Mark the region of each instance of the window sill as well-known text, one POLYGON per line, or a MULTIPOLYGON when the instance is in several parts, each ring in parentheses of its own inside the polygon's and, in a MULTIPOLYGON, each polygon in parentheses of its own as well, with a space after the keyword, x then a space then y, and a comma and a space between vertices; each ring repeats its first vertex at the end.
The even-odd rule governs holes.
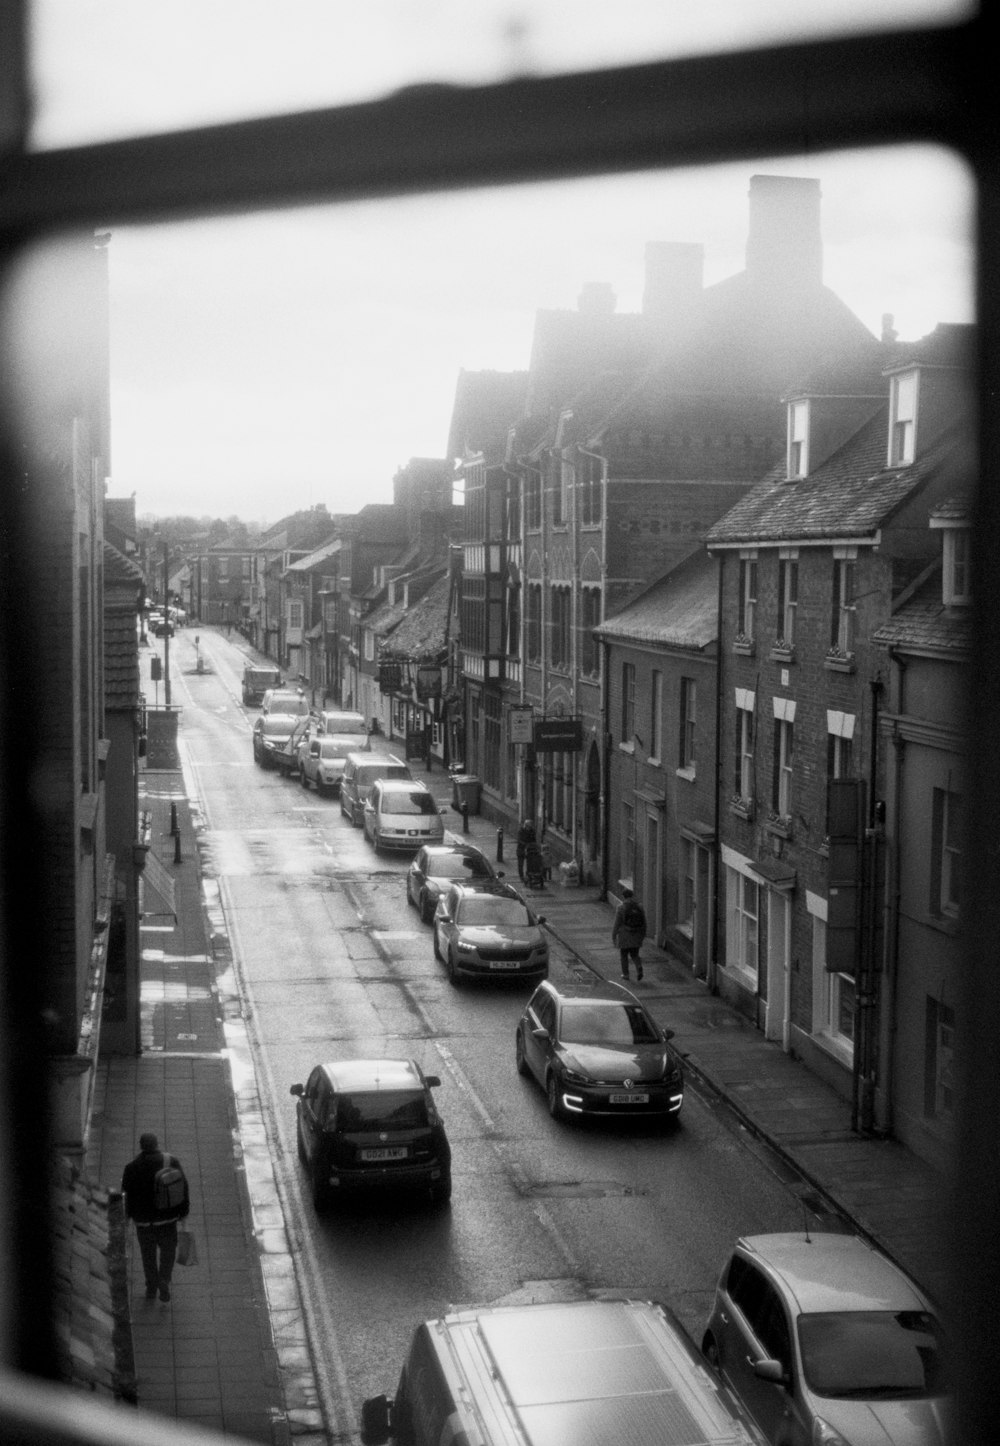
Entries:
POLYGON ((855 660, 853 654, 845 655, 827 654, 824 660, 824 666, 827 670, 842 673, 849 674, 855 672, 855 660))
POLYGON ((754 812, 753 801, 749 799, 744 799, 736 798, 730 801, 730 811, 734 816, 742 818, 748 821, 752 821, 754 812))
POLYGON ((692 766, 677 768, 675 776, 689 782, 694 782, 696 779, 696 768, 692 766))
POLYGON ((822 1028, 813 1035, 813 1042, 839 1064, 850 1071, 853 1067, 854 1048, 850 1042, 843 1042, 826 1028, 822 1028))
POLYGON ((635 747, 634 743, 619 742, 618 747, 618 751, 632 757, 635 752, 635 747))
POLYGON ((766 831, 773 836, 785 839, 790 839, 793 833, 791 816, 769 815, 765 824, 766 831))
POLYGON ((795 662, 794 648, 788 647, 783 647, 775 644, 770 651, 770 660, 784 664, 790 664, 795 662))
POLYGON ((960 918, 947 914, 927 914, 926 919, 927 926, 951 937, 959 937, 962 932, 960 918))
POLYGON ((749 657, 755 656, 755 644, 752 640, 738 639, 733 641, 733 653, 739 655, 749 657))

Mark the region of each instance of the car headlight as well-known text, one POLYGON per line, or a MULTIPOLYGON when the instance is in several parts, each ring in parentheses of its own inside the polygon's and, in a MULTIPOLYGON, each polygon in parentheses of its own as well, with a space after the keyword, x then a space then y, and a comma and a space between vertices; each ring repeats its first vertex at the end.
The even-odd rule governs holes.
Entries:
POLYGON ((475 953, 477 949, 475 945, 461 939, 457 940, 457 948, 459 952, 468 953, 475 953))
POLYGON ((567 1085, 573 1085, 580 1086, 585 1085, 589 1082, 587 1076, 576 1070, 567 1069, 564 1067, 562 1071, 562 1082, 567 1085))
POLYGON ((812 1446, 850 1446, 849 1442, 834 1428, 821 1418, 816 1418, 813 1423, 811 1437, 812 1446))

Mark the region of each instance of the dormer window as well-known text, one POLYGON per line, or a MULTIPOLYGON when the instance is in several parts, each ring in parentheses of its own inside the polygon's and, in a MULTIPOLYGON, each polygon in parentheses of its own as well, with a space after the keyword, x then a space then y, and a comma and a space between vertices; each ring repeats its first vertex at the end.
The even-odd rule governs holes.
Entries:
POLYGON ((917 396, 917 371, 913 370, 893 377, 891 383, 890 412, 889 466, 903 466, 913 462, 915 454, 915 435, 917 396))
POLYGON ((946 606, 963 606, 971 603, 970 552, 970 541, 969 528, 948 528, 943 534, 943 566, 942 579, 943 601, 946 606))
POLYGON ((809 402, 804 400, 791 403, 788 409, 788 433, 787 474, 789 479, 807 476, 808 470, 808 438, 809 402))

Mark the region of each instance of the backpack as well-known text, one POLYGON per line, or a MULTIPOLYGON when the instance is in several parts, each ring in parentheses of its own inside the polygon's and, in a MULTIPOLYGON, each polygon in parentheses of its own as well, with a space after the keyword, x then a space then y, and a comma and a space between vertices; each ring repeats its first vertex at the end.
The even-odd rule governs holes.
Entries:
POLYGON ((629 930, 639 930, 645 928, 645 915, 640 905, 635 900, 629 900, 623 907, 621 918, 621 925, 629 930))
POLYGON ((188 1198, 188 1185, 183 1171, 175 1157, 164 1153, 162 1166, 158 1169, 154 1177, 153 1190, 155 1207, 158 1213, 169 1213, 180 1209, 188 1198))

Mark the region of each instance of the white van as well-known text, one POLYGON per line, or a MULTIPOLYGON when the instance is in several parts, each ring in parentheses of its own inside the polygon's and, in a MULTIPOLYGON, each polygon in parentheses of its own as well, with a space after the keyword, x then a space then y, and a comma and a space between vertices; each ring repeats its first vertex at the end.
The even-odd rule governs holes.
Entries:
POLYGON ((342 776, 340 796, 341 813, 357 828, 362 825, 364 806, 376 781, 381 778, 412 780, 412 773, 404 761, 395 755, 364 751, 348 754, 342 776))
POLYGON ((439 806, 426 784, 421 781, 384 778, 376 781, 363 808, 363 826, 365 835, 376 851, 387 849, 414 852, 422 846, 442 843, 444 839, 444 826, 439 806))
POLYGON ((458 1446, 547 1446, 553 1442, 656 1446, 764 1446, 760 1435, 690 1343, 679 1324, 656 1304, 627 1300, 582 1300, 462 1311, 418 1326, 393 1399, 380 1395, 362 1403, 362 1440, 369 1446, 380 1446, 391 1438, 400 1446, 438 1446, 446 1440, 458 1446))

